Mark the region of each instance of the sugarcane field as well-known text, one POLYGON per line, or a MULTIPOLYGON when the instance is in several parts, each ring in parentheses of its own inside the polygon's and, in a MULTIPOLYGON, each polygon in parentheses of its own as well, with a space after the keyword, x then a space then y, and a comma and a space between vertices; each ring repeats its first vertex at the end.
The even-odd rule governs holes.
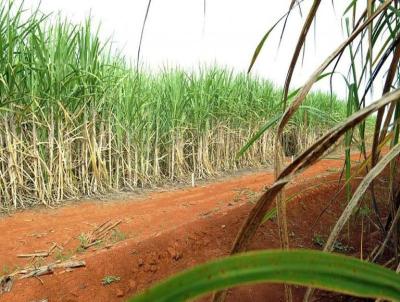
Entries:
POLYGON ((0 302, 157 301, 285 301, 400 301, 400 89, 400 9, 397 1, 329 1, 313 0, 270 2, 261 0, 241 1, 165 1, 41 0, 0 0, 0 302))

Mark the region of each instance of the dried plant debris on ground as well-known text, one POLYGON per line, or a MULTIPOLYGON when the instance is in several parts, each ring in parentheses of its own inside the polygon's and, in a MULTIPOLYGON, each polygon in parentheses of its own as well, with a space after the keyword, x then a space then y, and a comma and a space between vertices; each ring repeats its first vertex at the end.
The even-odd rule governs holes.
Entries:
POLYGON ((82 233, 78 238, 80 242, 80 248, 84 249, 88 249, 89 247, 97 245, 103 243, 112 244, 118 241, 124 240, 126 238, 125 234, 120 231, 116 229, 118 225, 122 223, 122 220, 112 221, 108 220, 87 233, 82 233))
POLYGON ((72 255, 67 259, 62 257, 58 257, 58 255, 63 254, 63 247, 58 244, 54 242, 48 250, 37 251, 30 253, 19 254, 15 257, 22 258, 29 258, 29 263, 23 268, 17 268, 12 272, 4 275, 0 277, 0 294, 11 291, 12 286, 15 278, 24 279, 32 277, 36 277, 37 278, 44 275, 53 274, 55 269, 63 269, 66 271, 70 271, 74 269, 86 266, 86 262, 82 260, 69 259, 73 257, 72 255), (54 262, 46 264, 44 259, 54 254, 56 254, 55 258, 60 258, 54 262))
MULTIPOLYGON (((54 242, 48 250, 37 251, 15 255, 19 258, 29 258, 29 263, 26 267, 14 270, 12 273, 6 274, 0 278, 0 294, 11 290, 14 280, 18 275, 21 280, 22 279, 33 277, 37 278, 44 275, 53 274, 55 269, 63 269, 67 271, 86 266, 86 262, 82 260, 71 259, 75 257, 72 252, 65 252, 63 247, 57 243, 54 242), (46 264, 45 259, 54 254, 56 261, 46 264)), ((117 226, 121 224, 123 220, 118 220, 114 221, 108 220, 87 233, 83 233, 78 237, 80 242, 78 249, 82 249, 85 250, 92 246, 102 243, 107 243, 108 246, 125 239, 126 235, 117 229, 117 226)))
POLYGON ((36 251, 32 253, 18 254, 17 257, 20 258, 29 258, 34 259, 46 257, 50 256, 53 252, 63 250, 63 247, 56 243, 53 243, 51 247, 47 250, 40 251, 36 251))
POLYGON ((68 260, 63 262, 59 261, 54 262, 46 265, 38 266, 30 264, 25 268, 17 270, 10 274, 0 277, 0 294, 11 291, 15 277, 16 279, 19 275, 19 279, 24 279, 33 277, 37 278, 44 275, 53 274, 56 269, 63 269, 66 271, 70 271, 73 269, 84 267, 86 266, 86 262, 82 260, 68 260))
POLYGON ((64 262, 57 261, 53 263, 34 268, 36 267, 26 269, 22 269, 16 273, 21 274, 23 275, 19 279, 23 279, 31 277, 36 277, 40 276, 54 273, 55 268, 56 269, 66 269, 64 270, 69 271, 72 269, 78 268, 86 266, 86 262, 82 260, 68 260, 64 262))

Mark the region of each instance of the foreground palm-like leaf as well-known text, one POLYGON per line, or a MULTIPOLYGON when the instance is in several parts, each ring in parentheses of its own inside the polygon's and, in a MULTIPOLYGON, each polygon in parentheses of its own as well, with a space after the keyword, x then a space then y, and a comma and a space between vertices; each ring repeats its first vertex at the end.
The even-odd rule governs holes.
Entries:
POLYGON ((323 289, 360 297, 377 298, 382 298, 392 301, 400 301, 400 276, 388 269, 350 257, 308 250, 293 250, 291 251, 269 251, 253 252, 224 258, 195 267, 171 278, 147 290, 129 301, 133 302, 150 301, 183 301, 220 289, 243 284, 268 282, 273 283, 283 283, 317 287, 323 289))

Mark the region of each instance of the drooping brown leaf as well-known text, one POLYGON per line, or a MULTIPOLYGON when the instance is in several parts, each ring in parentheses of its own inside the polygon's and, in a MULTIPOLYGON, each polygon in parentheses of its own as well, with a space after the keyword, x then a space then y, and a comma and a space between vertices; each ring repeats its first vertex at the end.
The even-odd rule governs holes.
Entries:
MULTIPOLYGON (((397 45, 395 50, 393 56, 387 75, 384 88, 384 94, 390 91, 391 86, 395 76, 398 70, 397 68, 400 58, 400 33, 397 40, 396 38, 396 41, 397 45)), ((383 141, 386 135, 391 120, 393 116, 394 110, 396 106, 396 103, 391 103, 386 117, 385 120, 382 131, 379 138, 379 142, 383 141)))
POLYGON ((291 60, 287 74, 284 87, 283 100, 284 104, 284 108, 286 108, 287 97, 288 95, 290 83, 292 78, 295 67, 301 50, 306 40, 307 35, 310 27, 315 17, 320 4, 322 0, 314 0, 313 4, 307 17, 300 34, 291 60))
MULTIPOLYGON (((328 252, 332 252, 334 244, 340 233, 354 211, 359 202, 370 185, 373 181, 383 170, 400 152, 400 144, 398 144, 387 153, 369 172, 363 179, 357 188, 351 199, 348 203, 345 209, 342 213, 340 217, 337 221, 326 242, 323 251, 328 252)), ((308 287, 303 301, 308 301, 311 297, 314 290, 308 287)))
POLYGON ((333 61, 371 22, 384 11, 385 11, 394 0, 387 0, 382 4, 381 4, 377 10, 366 20, 326 59, 315 71, 303 87, 298 94, 296 98, 286 110, 279 124, 278 129, 278 136, 280 136, 289 120, 297 110, 304 101, 307 95, 318 77, 333 61))
POLYGON ((398 144, 389 151, 369 172, 363 179, 357 188, 351 199, 348 203, 345 209, 342 213, 340 217, 337 221, 324 247, 324 251, 332 251, 333 245, 338 236, 346 223, 354 211, 360 200, 368 188, 371 183, 383 170, 400 152, 400 144, 398 144))
MULTIPOLYGON (((310 147, 301 154, 280 173, 274 184, 264 193, 253 207, 241 228, 236 238, 231 250, 231 254, 245 251, 254 236, 256 231, 261 223, 266 212, 270 207, 276 197, 281 191, 291 180, 294 176, 310 166, 320 159, 321 155, 331 147, 347 131, 355 127, 373 113, 387 105, 400 99, 400 89, 393 91, 370 105, 356 112, 340 124, 333 128, 310 147)), ((224 301, 225 294, 223 291, 215 294, 214 301, 224 301)))
MULTIPOLYGON (((389 92, 391 88, 392 83, 397 72, 397 68, 400 57, 400 33, 394 42, 395 50, 393 56, 386 78, 383 91, 383 95, 389 92)), ((380 135, 381 131, 382 122, 385 108, 381 108, 378 112, 376 120, 373 140, 372 147, 372 166, 374 166, 377 161, 379 154, 377 150, 377 147, 380 142, 381 138, 385 138, 387 129, 386 128, 382 129, 382 135, 380 135)), ((393 114, 395 103, 390 104, 390 109, 387 115, 387 119, 389 122, 389 124, 393 114)), ((388 124, 385 126, 387 127, 390 125, 388 124)))
POLYGON ((142 25, 141 33, 139 43, 137 55, 136 69, 138 72, 139 68, 140 56, 141 50, 144 34, 145 27, 148 17, 151 5, 152 0, 148 0, 147 6, 144 19, 142 25))

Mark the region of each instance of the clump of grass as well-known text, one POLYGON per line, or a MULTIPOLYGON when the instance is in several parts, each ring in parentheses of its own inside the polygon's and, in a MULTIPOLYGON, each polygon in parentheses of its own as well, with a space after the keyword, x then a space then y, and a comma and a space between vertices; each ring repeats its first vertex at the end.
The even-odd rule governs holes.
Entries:
POLYGON ((317 234, 312 238, 313 245, 314 244, 319 247, 323 247, 326 241, 321 235, 317 234))
POLYGON ((2 268, 1 273, 2 275, 6 275, 10 273, 11 271, 10 267, 7 265, 3 265, 2 268))
POLYGON ((247 201, 248 202, 253 204, 256 200, 259 194, 251 189, 247 188, 240 188, 233 198, 233 202, 240 202, 244 197, 247 201))
MULTIPOLYGON (((354 248, 351 246, 347 245, 343 243, 338 240, 337 240, 334 242, 333 249, 334 252, 343 253, 348 253, 354 251, 354 248)), ((314 244, 315 245, 322 248, 325 244, 326 243, 326 239, 322 236, 318 234, 315 234, 312 240, 314 244)))
POLYGON ((329 168, 328 167, 327 172, 336 173, 334 172, 338 172, 342 169, 338 168, 329 168))
POLYGON ((102 285, 104 285, 104 286, 112 284, 112 283, 120 281, 120 277, 116 276, 109 275, 105 276, 102 280, 102 285))
POLYGON ((127 236, 125 233, 118 229, 113 229, 111 235, 109 239, 110 242, 113 243, 119 242, 124 240, 128 237, 127 236))
POLYGON ((86 252, 85 251, 85 248, 80 245, 77 247, 76 248, 75 252, 79 254, 82 253, 86 252))
POLYGON ((62 262, 71 259, 74 253, 70 250, 68 251, 64 251, 57 249, 55 253, 55 259, 62 262))
MULTIPOLYGON (((271 164, 273 157, 274 133, 267 131, 240 159, 234 156, 268 119, 281 112, 281 90, 266 80, 214 67, 200 67, 198 71, 190 73, 177 69, 167 69, 157 74, 135 70, 107 44, 101 41, 90 20, 78 26, 61 19, 47 18, 38 11, 30 13, 13 2, 0 1, 3 8, 0 12, 0 31, 2 42, 0 46, 0 155, 0 204, 3 209, 21 208, 37 204, 51 205, 65 199, 126 188, 140 187, 165 181, 188 180, 192 174, 197 178, 204 178, 222 171, 271 164)), ((314 92, 293 119, 297 135, 295 143, 300 151, 308 146, 326 129, 346 116, 344 105, 337 98, 314 92)))
POLYGON ((89 241, 89 239, 87 235, 88 234, 82 233, 78 236, 79 244, 79 246, 83 248, 84 249, 87 245, 88 247, 89 241))

